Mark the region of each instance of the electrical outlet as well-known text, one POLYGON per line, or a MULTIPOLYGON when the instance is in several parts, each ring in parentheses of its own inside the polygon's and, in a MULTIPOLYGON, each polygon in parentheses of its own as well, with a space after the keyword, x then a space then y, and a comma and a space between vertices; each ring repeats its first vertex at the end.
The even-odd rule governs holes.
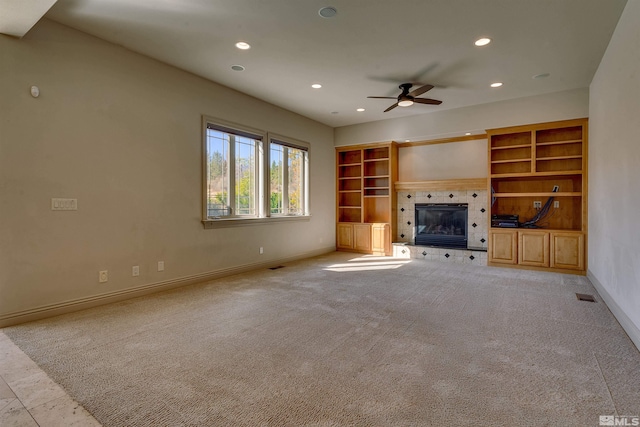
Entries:
POLYGON ((259 250, 259 254, 263 254, 264 252, 264 251, 263 247, 260 247, 259 250))
POLYGON ((160 272, 164 271, 165 268, 164 261, 158 261, 157 268, 158 271, 160 272))
POLYGON ((542 204, 541 201, 534 201, 533 203, 533 207, 536 209, 540 209, 542 208, 542 204))
POLYGON ((559 208, 559 201, 554 201, 554 208, 559 208))
POLYGON ((137 277, 135 276, 139 276, 140 272, 139 270, 139 266, 133 266, 132 269, 132 276, 137 277))
POLYGON ((106 270, 102 270, 104 271, 99 271, 99 283, 104 283, 108 281, 108 271, 106 270))
POLYGON ((73 211, 77 210, 77 199, 65 198, 51 198, 51 209, 58 211, 63 210, 67 211, 71 210, 73 211))

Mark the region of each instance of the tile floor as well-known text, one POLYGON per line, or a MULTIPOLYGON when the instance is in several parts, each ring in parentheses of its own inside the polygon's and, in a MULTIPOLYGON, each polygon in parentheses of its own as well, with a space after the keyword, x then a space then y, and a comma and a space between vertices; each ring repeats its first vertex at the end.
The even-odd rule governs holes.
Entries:
POLYGON ((100 425, 83 407, 67 395, 65 391, 52 380, 0 330, 0 427, 91 427, 100 425))

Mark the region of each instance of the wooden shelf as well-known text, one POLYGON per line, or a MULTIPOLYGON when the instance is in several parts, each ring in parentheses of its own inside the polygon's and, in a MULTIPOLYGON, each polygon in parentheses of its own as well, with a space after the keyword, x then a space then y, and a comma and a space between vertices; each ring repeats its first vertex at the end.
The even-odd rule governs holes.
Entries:
POLYGON ((505 150, 509 149, 526 148, 530 148, 531 146, 530 142, 529 144, 524 144, 508 146, 501 146, 491 147, 491 150, 505 150))
POLYGON ((566 140, 562 141, 544 142, 538 142, 537 141, 536 146, 541 146, 560 145, 567 144, 582 143, 582 142, 581 138, 577 140, 566 140))
POLYGON ((544 204, 548 198, 554 198, 555 202, 547 215, 535 224, 540 228, 489 228, 488 251, 489 264, 498 263, 520 267, 544 269, 557 271, 566 270, 586 271, 585 243, 587 227, 587 118, 488 130, 489 203, 491 215, 518 215, 520 223, 535 219, 540 210, 533 207, 536 202, 544 204), (551 191, 556 185, 561 191, 551 191))
POLYGON ((337 168, 337 233, 336 240, 338 249, 391 256, 391 243, 395 238, 397 228, 395 214, 396 194, 392 185, 397 179, 397 143, 371 144, 336 148, 337 168))
POLYGON ((523 158, 519 159, 501 160, 494 160, 490 162, 493 164, 499 164, 516 163, 527 162, 531 162, 531 158, 523 158))
POLYGON ((491 195, 494 197, 581 197, 583 192, 539 192, 533 193, 535 192, 528 193, 524 192, 514 193, 498 193, 496 192, 491 195))
POLYGON ((536 161, 545 161, 558 160, 577 159, 581 159, 583 155, 567 155, 569 156, 564 156, 544 157, 538 157, 537 156, 536 161))
POLYGON ((563 171, 541 172, 537 172, 515 173, 495 174, 491 174, 491 178, 508 178, 527 177, 544 176, 567 175, 581 175, 583 171, 579 170, 571 170, 569 171, 563 171))

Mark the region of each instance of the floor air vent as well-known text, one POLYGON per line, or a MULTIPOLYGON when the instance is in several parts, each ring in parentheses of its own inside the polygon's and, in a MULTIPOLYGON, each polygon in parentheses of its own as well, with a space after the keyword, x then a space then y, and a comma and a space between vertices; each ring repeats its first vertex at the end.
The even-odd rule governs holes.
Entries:
POLYGON ((286 267, 282 265, 278 265, 280 266, 270 267, 268 268, 271 270, 275 270, 286 267))
POLYGON ((584 294, 576 293, 577 299, 581 301, 593 302, 597 302, 596 301, 593 295, 584 294))

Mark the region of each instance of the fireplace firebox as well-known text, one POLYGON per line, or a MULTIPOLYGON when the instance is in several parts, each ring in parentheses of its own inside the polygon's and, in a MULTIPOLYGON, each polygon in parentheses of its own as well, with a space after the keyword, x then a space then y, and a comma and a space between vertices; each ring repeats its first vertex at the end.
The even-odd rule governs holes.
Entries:
POLYGON ((454 248, 467 248, 468 232, 467 228, 468 216, 468 204, 433 204, 425 203, 415 205, 415 244, 454 248))

